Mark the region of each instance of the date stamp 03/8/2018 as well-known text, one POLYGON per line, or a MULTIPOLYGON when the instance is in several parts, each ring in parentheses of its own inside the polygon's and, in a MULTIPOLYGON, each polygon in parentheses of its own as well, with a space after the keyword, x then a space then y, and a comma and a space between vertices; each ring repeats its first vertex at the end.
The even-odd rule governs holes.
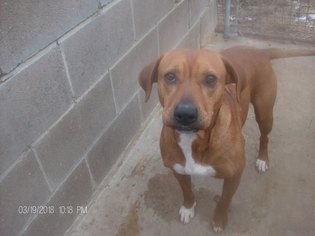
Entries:
POLYGON ((88 212, 88 207, 86 206, 75 206, 71 205, 63 206, 40 206, 42 205, 36 206, 26 205, 17 206, 19 207, 17 208, 18 214, 28 215, 29 214, 36 214, 40 215, 47 214, 62 214, 60 215, 69 214, 87 214, 88 212))

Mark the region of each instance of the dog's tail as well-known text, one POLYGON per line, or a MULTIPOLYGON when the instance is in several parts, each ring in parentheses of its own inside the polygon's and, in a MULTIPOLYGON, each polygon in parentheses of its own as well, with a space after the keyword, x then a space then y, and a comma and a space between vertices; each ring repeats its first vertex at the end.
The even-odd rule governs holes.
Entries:
POLYGON ((308 49, 291 49, 273 48, 265 48, 267 49, 262 49, 262 52, 267 55, 270 59, 286 58, 290 57, 309 56, 315 56, 315 49, 312 50, 308 49))

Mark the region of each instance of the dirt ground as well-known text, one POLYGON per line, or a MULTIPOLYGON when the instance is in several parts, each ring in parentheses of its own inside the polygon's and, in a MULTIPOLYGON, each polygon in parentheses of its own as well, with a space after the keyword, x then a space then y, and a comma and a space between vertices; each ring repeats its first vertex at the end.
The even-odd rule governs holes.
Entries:
MULTIPOLYGON (((227 228, 220 234, 231 236, 238 235, 269 236, 308 236, 315 235, 315 63, 315 57, 300 57, 296 58, 273 60, 273 66, 278 78, 278 94, 274 112, 274 127, 270 137, 269 153, 270 157, 270 169, 264 174, 258 174, 254 167, 258 149, 259 134, 253 113, 251 109, 243 131, 246 141, 246 156, 247 162, 240 186, 232 201, 227 228)), ((123 155, 120 161, 105 180, 100 188, 99 193, 90 206, 87 214, 79 219, 68 232, 66 236, 84 236, 89 235, 102 236, 123 235, 134 236, 138 235, 145 236, 184 236, 215 235, 211 227, 211 221, 215 204, 214 197, 221 193, 222 181, 209 177, 193 177, 194 189, 197 199, 197 205, 194 219, 188 224, 180 224, 178 212, 182 202, 181 190, 171 172, 163 166, 160 156, 158 140, 161 127, 160 109, 157 108, 147 126, 139 137, 134 141, 131 149, 123 155)), ((302 45, 283 44, 242 38, 232 41, 225 42, 220 37, 212 39, 207 48, 217 50, 239 44, 244 44, 259 47, 279 46, 284 47, 302 47, 302 45)))

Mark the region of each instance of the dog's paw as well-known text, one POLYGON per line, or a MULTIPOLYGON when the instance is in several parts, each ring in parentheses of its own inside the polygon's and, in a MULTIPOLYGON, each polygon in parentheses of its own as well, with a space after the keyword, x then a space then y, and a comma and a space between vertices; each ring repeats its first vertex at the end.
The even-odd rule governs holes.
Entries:
POLYGON ((226 225, 228 220, 227 218, 227 214, 219 214, 216 212, 215 211, 215 215, 212 222, 212 226, 213 230, 215 233, 219 233, 223 231, 226 225))
POLYGON ((268 165, 266 161, 259 159, 257 159, 256 162, 256 168, 259 173, 263 173, 267 171, 268 169, 268 165))
POLYGON ((179 211, 180 217, 181 222, 187 224, 185 223, 189 223, 192 218, 193 218, 195 214, 195 211, 196 201, 191 208, 186 208, 185 206, 181 206, 181 207, 179 211))
POLYGON ((223 231, 223 228, 219 226, 215 226, 213 222, 213 230, 215 233, 219 233, 223 231))

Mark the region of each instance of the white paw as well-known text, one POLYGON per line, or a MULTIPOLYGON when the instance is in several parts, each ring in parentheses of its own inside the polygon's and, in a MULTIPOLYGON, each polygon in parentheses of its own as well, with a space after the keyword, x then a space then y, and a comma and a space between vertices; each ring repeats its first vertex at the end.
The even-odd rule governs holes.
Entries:
POLYGON ((263 173, 267 171, 268 170, 268 166, 266 162, 267 161, 260 160, 262 159, 257 159, 256 162, 256 169, 257 169, 259 173, 263 173))
POLYGON ((184 223, 189 223, 192 218, 193 218, 195 214, 195 211, 196 201, 191 208, 187 208, 183 206, 182 205, 179 211, 180 217, 181 222, 184 223))
POLYGON ((219 233, 223 231, 224 230, 220 227, 213 226, 213 228, 214 232, 219 233))

